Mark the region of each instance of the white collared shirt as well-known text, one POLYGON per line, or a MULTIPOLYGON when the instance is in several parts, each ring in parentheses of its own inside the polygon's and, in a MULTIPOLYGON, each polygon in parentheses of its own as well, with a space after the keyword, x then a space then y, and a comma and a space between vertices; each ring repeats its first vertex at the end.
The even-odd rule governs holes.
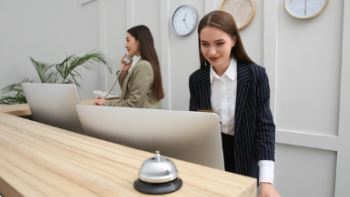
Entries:
MULTIPOLYGON (((237 62, 232 58, 228 67, 224 74, 220 76, 216 73, 212 66, 210 66, 211 97, 211 103, 213 111, 219 116, 220 122, 221 132, 230 135, 234 135, 235 113, 236 98, 237 86, 237 62)), ((266 160, 261 160, 258 162, 259 168, 259 183, 264 182, 273 183, 274 179, 274 161, 266 160)))
POLYGON ((128 71, 130 74, 132 70, 141 58, 141 56, 134 55, 132 58, 132 62, 131 66, 128 71))
POLYGON ((234 135, 234 130, 235 108, 236 97, 237 81, 237 65, 236 61, 232 58, 228 67, 224 74, 221 76, 217 75, 212 66, 210 68, 211 95, 211 104, 214 112, 219 116, 220 120, 221 132, 226 133, 224 134, 234 135))

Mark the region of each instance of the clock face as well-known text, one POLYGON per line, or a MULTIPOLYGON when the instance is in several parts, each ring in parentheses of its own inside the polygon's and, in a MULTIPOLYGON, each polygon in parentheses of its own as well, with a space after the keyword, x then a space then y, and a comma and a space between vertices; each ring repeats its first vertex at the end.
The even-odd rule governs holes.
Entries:
POLYGON ((176 9, 172 17, 172 25, 174 30, 177 35, 184 36, 191 34, 195 29, 197 25, 198 21, 198 15, 196 10, 194 7, 186 5, 182 5, 176 9))
POLYGON ((294 17, 302 19, 305 19, 314 17, 321 13, 325 8, 328 3, 329 0, 285 0, 285 7, 288 13, 294 17))
POLYGON ((238 29, 242 29, 249 25, 253 19, 255 15, 256 9, 255 4, 255 0, 224 0, 221 5, 221 9, 231 14, 235 20, 238 29))

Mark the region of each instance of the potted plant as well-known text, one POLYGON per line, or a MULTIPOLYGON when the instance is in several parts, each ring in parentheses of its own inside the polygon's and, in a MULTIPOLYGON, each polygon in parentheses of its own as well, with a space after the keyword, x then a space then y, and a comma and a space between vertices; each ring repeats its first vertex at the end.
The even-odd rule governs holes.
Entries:
MULTIPOLYGON (((82 80, 81 69, 89 69, 97 64, 101 64, 106 65, 110 72, 112 72, 110 68, 107 64, 102 54, 98 52, 90 52, 82 56, 71 55, 65 58, 62 62, 55 64, 49 64, 37 61, 30 57, 30 59, 35 68, 41 83, 72 83, 80 87, 80 81, 82 80)), ((18 83, 8 85, 1 90, 0 104, 14 104, 27 103, 26 99, 24 95, 21 83, 26 82, 32 82, 34 81, 29 79, 25 79, 18 83)))

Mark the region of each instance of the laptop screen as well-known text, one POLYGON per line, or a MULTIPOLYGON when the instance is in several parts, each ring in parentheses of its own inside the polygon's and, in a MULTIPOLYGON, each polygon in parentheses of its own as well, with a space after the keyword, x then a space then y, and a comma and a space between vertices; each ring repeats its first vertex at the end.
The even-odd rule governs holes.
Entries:
POLYGON ((79 119, 75 107, 75 105, 80 103, 80 98, 76 86, 73 84, 60 84, 38 83, 22 83, 23 90, 32 113, 33 120, 44 123, 63 128, 68 130, 79 131, 81 130, 79 119))
POLYGON ((120 144, 152 152, 159 150, 161 154, 183 160, 212 167, 220 169, 224 169, 220 129, 218 116, 213 113, 165 110, 121 107, 100 106, 86 105, 81 104, 76 106, 81 123, 85 134, 120 144))

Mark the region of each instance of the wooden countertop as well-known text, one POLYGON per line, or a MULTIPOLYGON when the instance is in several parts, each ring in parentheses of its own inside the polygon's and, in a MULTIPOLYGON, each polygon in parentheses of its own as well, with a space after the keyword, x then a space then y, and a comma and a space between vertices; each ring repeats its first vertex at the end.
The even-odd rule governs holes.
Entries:
MULTIPOLYGON (((27 104, 22 104, 4 105, 0 104, 0 112, 2 112, 12 114, 16 116, 27 116, 31 115, 31 111, 29 105, 27 104)), ((95 99, 86 99, 81 102, 84 104, 94 104, 95 99)))
POLYGON ((18 116, 27 116, 31 115, 31 112, 28 104, 16 104, 12 105, 0 105, 0 112, 2 112, 12 114, 18 116))
MULTIPOLYGON (((150 196, 134 191, 133 184, 138 175, 138 170, 144 160, 153 156, 154 154, 105 141, 83 135, 0 112, 0 193, 7 196, 81 196, 150 196)), ((179 176, 183 181, 183 187, 176 192, 161 196, 179 196, 183 197, 192 196, 205 196, 256 197, 256 179, 246 177, 199 165, 175 159, 172 159, 176 165, 179 172, 179 176)))

